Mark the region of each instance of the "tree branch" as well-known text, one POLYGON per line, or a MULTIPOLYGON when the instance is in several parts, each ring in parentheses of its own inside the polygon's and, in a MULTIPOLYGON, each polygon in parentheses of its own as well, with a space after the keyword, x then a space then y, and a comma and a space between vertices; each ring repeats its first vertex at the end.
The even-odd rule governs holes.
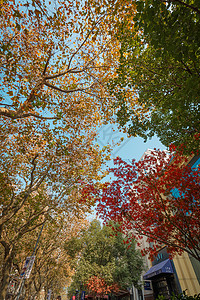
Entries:
POLYGON ((50 53, 48 57, 44 68, 43 75, 44 77, 50 60, 52 55, 51 50, 50 53))
POLYGON ((91 34, 101 21, 102 19, 106 14, 106 13, 102 15, 96 22, 88 33, 83 41, 77 49, 72 55, 69 61, 67 69, 70 69, 71 63, 73 59, 75 56, 86 42, 91 34))
MULTIPOLYGON (((167 2, 171 2, 174 3, 178 2, 179 4, 191 9, 197 13, 200 14, 200 10, 198 8, 184 2, 180 0, 168 0, 167 2)), ((167 0, 162 1, 164 0, 161 0, 162 2, 166 2, 166 1, 167 0)))
POLYGON ((90 86, 86 88, 82 88, 76 89, 66 90, 53 85, 46 82, 43 84, 51 88, 61 92, 64 93, 80 92, 83 91, 90 89, 94 84, 93 84, 90 86))
MULTIPOLYGON (((195 258, 200 261, 200 256, 193 253, 192 250, 187 248, 188 247, 183 247, 172 242, 173 241, 169 242, 165 239, 158 235, 157 235, 154 233, 152 237, 152 233, 149 231, 144 230, 139 224, 138 222, 135 222, 130 216, 129 221, 132 220, 132 225, 135 231, 140 235, 147 236, 145 237, 149 238, 162 245, 162 244, 166 246, 173 247, 177 249, 179 249, 188 253, 189 254, 190 254, 195 258), (137 227, 134 226, 134 223, 138 224, 137 225, 137 227)), ((124 215, 125 218, 127 218, 127 211, 124 215)))
MULTIPOLYGON (((141 227, 137 221, 136 223, 127 211, 126 213, 123 209, 122 212, 122 213, 126 219, 128 217, 129 222, 131 223, 135 231, 139 234, 147 237, 154 240, 159 243, 171 247, 182 250, 184 253, 184 251, 191 255, 199 261, 200 261, 200 256, 197 254, 192 252, 193 249, 188 249, 186 243, 186 247, 184 247, 175 243, 171 241, 169 242, 164 238, 163 238, 155 233, 152 234, 151 232, 146 230, 141 227), (136 226, 134 225, 135 223, 136 225, 136 226)), ((197 248, 198 250, 198 247, 197 248)))
POLYGON ((0 116, 2 116, 10 118, 14 120, 16 119, 20 119, 24 118, 33 117, 38 119, 47 120, 51 120, 60 119, 57 117, 45 117, 32 112, 24 113, 17 111, 10 110, 6 108, 0 108, 0 116))

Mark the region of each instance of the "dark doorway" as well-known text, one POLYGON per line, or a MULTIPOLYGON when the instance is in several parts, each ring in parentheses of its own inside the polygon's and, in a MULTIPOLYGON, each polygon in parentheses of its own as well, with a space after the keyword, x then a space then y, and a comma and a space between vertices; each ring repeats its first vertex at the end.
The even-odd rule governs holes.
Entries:
POLYGON ((168 274, 170 275, 163 276, 159 275, 153 278, 152 279, 152 283, 154 294, 154 299, 157 299, 159 295, 163 295, 165 298, 166 299, 170 299, 172 294, 177 294, 177 289, 175 279, 173 274, 168 274))

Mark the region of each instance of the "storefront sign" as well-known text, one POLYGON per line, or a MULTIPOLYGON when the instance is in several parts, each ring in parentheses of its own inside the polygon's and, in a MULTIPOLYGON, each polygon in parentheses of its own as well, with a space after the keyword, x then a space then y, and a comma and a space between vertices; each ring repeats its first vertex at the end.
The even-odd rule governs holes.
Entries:
POLYGON ((153 290, 151 289, 151 285, 150 281, 144 281, 144 290, 153 290))

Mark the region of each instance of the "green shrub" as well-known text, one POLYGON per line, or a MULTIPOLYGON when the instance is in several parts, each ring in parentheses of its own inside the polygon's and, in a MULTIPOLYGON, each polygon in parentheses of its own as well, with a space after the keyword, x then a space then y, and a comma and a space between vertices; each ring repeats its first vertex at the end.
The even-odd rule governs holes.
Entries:
MULTIPOLYGON (((186 291, 183 291, 183 292, 177 295, 173 294, 171 297, 171 300, 200 300, 200 293, 198 294, 193 295, 195 296, 188 296, 186 293, 186 291)), ((159 295, 157 299, 158 300, 166 300, 165 296, 161 295, 159 295)))

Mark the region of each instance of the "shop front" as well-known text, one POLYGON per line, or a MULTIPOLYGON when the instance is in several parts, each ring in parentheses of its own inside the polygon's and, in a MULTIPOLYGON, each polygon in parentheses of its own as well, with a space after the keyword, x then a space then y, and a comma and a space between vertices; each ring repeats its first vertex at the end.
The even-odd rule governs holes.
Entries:
POLYGON ((154 298, 155 300, 159 295, 163 295, 166 299, 170 299, 170 298, 173 293, 177 295, 177 288, 174 271, 170 260, 169 258, 155 265, 148 270, 143 277, 144 280, 151 280, 153 290, 154 298))

